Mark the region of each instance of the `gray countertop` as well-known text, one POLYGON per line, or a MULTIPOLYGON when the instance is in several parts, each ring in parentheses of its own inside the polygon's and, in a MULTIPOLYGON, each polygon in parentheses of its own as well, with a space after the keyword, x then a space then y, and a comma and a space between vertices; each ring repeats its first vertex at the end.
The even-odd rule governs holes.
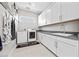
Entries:
POLYGON ((55 33, 60 33, 71 34, 77 34, 75 35, 79 34, 79 32, 72 32, 60 31, 56 31, 44 30, 36 30, 39 31, 44 32, 55 33))
POLYGON ((52 35, 62 37, 71 39, 76 40, 78 40, 78 34, 77 36, 78 33, 73 34, 75 33, 64 33, 56 31, 48 31, 40 30, 42 31, 37 31, 48 35, 52 35))

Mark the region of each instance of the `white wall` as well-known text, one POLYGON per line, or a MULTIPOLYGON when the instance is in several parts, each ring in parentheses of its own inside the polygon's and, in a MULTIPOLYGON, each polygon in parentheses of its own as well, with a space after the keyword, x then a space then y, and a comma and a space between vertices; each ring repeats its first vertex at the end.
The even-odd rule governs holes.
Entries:
POLYGON ((19 23, 18 24, 18 30, 21 30, 29 28, 34 29, 38 28, 37 27, 37 15, 34 14, 29 12, 20 10, 18 16, 19 23))

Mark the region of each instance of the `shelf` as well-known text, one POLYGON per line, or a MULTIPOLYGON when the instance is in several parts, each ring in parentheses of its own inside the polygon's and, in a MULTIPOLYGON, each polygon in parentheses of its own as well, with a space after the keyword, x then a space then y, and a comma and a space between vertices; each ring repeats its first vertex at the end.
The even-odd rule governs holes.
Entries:
POLYGON ((43 27, 53 25, 61 24, 70 22, 79 21, 79 17, 78 19, 69 20, 65 21, 55 22, 57 23, 48 24, 40 26, 38 27, 43 27))

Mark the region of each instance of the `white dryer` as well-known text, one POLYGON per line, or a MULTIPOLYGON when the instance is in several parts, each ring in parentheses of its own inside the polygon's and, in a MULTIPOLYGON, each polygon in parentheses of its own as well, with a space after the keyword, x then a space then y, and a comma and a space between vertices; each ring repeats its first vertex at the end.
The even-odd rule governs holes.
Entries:
POLYGON ((30 29, 28 29, 28 40, 27 41, 29 42, 36 41, 36 30, 30 29))

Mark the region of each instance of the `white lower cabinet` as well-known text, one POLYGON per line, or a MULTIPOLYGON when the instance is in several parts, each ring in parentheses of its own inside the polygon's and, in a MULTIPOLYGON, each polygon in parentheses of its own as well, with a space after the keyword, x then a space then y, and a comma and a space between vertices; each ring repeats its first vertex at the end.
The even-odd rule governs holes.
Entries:
POLYGON ((59 41, 57 43, 57 55, 61 57, 78 57, 78 47, 73 45, 70 45, 66 43, 59 41))
POLYGON ((78 57, 78 41, 76 40, 77 41, 73 40, 72 40, 65 38, 56 36, 44 34, 43 33, 39 33, 39 37, 41 37, 37 39, 40 39, 40 42, 53 52, 58 56, 61 57, 78 57))
POLYGON ((41 42, 41 33, 38 32, 37 35, 38 41, 41 42))
POLYGON ((45 34, 43 36, 43 42, 42 43, 49 49, 55 53, 56 53, 56 40, 45 34))
POLYGON ((56 53, 56 40, 52 38, 50 38, 52 37, 45 34, 39 33, 38 32, 38 37, 39 41, 49 49, 55 53, 56 53))

